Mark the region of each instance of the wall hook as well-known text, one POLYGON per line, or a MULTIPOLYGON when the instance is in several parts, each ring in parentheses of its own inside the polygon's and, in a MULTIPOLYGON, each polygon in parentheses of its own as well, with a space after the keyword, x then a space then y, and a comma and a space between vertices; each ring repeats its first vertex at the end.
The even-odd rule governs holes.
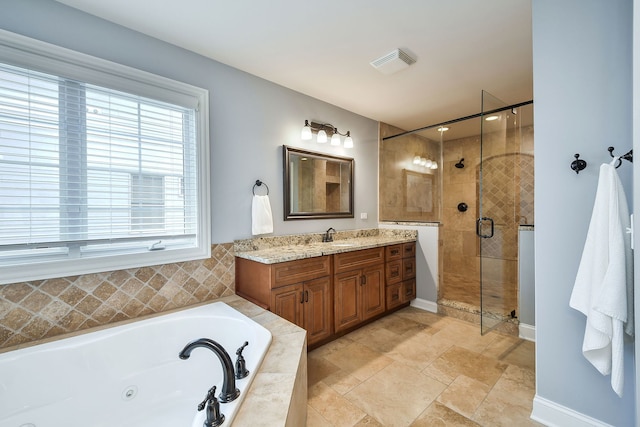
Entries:
MULTIPOLYGON (((633 150, 630 150, 630 151, 623 155, 619 157, 616 163, 615 168, 619 168, 620 167, 622 163, 622 159, 629 161, 629 162, 633 163, 633 150)), ((609 152, 611 157, 616 157, 613 153, 614 147, 611 146, 607 148, 609 152)))
POLYGON ((574 155, 575 159, 571 164, 571 169, 575 171, 577 175, 579 172, 587 167, 587 162, 581 159, 579 159, 580 154, 578 153, 577 153, 574 155))

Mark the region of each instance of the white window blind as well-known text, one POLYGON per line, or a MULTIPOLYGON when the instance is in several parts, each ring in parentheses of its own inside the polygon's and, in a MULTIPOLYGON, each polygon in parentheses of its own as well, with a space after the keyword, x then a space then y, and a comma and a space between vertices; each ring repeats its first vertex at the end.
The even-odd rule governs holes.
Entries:
MULTIPOLYGON (((202 206, 209 199, 203 196, 202 151, 198 110, 191 108, 70 78, 0 62, 0 267, 95 259, 113 256, 196 248, 201 256, 205 230, 202 206)), ((117 260, 102 267, 88 262, 89 268, 75 267, 68 274, 132 266, 130 262, 121 263, 117 260)), ((148 255, 135 264, 171 261, 167 256, 148 255)), ((194 254, 178 256, 177 260, 192 259, 194 254)), ((35 276, 49 277, 57 274, 43 273, 35 276)))

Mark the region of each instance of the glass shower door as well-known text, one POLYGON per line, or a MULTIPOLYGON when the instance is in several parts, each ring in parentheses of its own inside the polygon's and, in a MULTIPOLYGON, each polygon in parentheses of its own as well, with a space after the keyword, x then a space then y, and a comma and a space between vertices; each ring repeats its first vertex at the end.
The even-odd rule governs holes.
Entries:
POLYGON ((517 193, 515 184, 519 159, 519 144, 516 132, 516 110, 505 108, 507 104, 483 90, 482 95, 482 105, 480 149, 480 163, 478 185, 478 216, 476 222, 476 230, 479 243, 481 334, 487 333, 505 321, 516 316, 517 302, 517 256, 518 228, 516 199, 517 193))

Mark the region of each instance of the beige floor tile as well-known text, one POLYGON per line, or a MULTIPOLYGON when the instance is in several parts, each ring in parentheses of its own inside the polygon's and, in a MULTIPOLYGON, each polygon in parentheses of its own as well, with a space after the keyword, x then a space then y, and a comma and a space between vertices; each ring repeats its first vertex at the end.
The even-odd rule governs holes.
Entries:
POLYGON ((391 363, 393 360, 378 352, 372 350, 368 347, 357 342, 353 342, 347 346, 339 349, 324 357, 329 361, 340 368, 347 373, 357 378, 361 381, 365 381, 391 363))
POLYGON ((414 427, 477 427, 480 425, 471 420, 443 405, 437 402, 434 402, 409 426, 414 427))
POLYGON ((378 420, 382 425, 390 427, 397 426, 407 426, 424 411, 447 386, 433 379, 423 375, 418 371, 400 363, 395 362, 355 388, 351 392, 347 393, 346 397, 365 412, 378 420))
POLYGON ((308 405, 312 407, 323 418, 336 427, 351 427, 364 418, 367 414, 354 404, 323 383, 321 382, 309 388, 308 405))
POLYGON ((496 358, 498 360, 527 369, 535 370, 535 343, 509 336, 499 334, 499 338, 489 345, 482 355, 484 355, 496 358))
POLYGON ((481 352, 487 348, 497 337, 497 333, 491 332, 485 335, 480 335, 480 326, 459 320, 452 321, 438 332, 435 336, 442 335, 459 346, 475 352, 481 352))
POLYGON ((472 418, 483 425, 500 426, 534 426, 541 425, 530 419, 532 408, 532 401, 535 394, 535 376, 533 371, 510 365, 498 381, 472 418))
POLYGON ((311 406, 307 405, 307 416, 306 427, 332 427, 331 423, 330 423, 325 419, 311 406))
POLYGON ((460 375, 464 375, 488 385, 493 386, 498 380, 508 365, 504 363, 499 362, 495 359, 487 357, 458 346, 453 346, 438 358, 422 372, 426 374, 442 381, 449 385, 460 375))
POLYGON ((308 406, 307 427, 314 427, 447 426, 539 426, 529 418, 535 393, 535 344, 496 332, 481 336, 479 326, 455 318, 427 312, 413 307, 406 307, 308 353, 308 406))
POLYGON ((492 387, 483 383, 463 375, 459 375, 446 390, 438 396, 437 401, 470 419, 477 409, 487 396, 492 387))
POLYGON ((325 384, 329 386, 337 392, 342 395, 347 393, 357 386, 362 383, 362 381, 344 371, 340 370, 332 374, 322 380, 325 384))
POLYGON ((349 337, 360 343, 380 353, 386 354, 392 351, 406 339, 401 336, 384 328, 369 328, 356 336, 349 337))
POLYGON ((376 419, 368 415, 356 424, 355 423, 354 427, 385 427, 384 425, 379 423, 376 419))
POLYGON ((341 370, 335 365, 324 358, 309 354, 307 358, 308 365, 307 376, 308 386, 311 386, 331 375, 341 370))
POLYGON ((411 334, 420 332, 426 328, 424 324, 414 321, 410 319, 394 315, 383 317, 383 318, 375 322, 383 328, 398 335, 411 334))
POLYGON ((409 338, 405 339, 394 346, 392 350, 385 353, 390 357, 397 361, 420 370, 422 370, 447 351, 453 344, 445 338, 432 335, 427 332, 423 332, 409 338))
POLYGON ((354 342, 349 337, 349 336, 344 336, 321 346, 309 352, 309 355, 320 357, 325 357, 334 352, 344 348, 348 346, 354 342))
POLYGON ((398 311, 394 315, 420 323, 428 327, 426 330, 434 333, 441 329, 449 323, 450 319, 441 315, 412 307, 408 307, 398 311))

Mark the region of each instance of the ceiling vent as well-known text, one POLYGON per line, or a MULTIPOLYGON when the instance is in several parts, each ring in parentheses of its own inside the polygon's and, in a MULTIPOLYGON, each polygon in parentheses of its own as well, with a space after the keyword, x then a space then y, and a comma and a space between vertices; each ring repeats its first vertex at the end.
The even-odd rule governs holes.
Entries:
POLYGON ((389 75, 405 69, 417 61, 407 54, 407 53, 400 49, 397 49, 369 63, 373 66, 373 67, 383 74, 389 75))

